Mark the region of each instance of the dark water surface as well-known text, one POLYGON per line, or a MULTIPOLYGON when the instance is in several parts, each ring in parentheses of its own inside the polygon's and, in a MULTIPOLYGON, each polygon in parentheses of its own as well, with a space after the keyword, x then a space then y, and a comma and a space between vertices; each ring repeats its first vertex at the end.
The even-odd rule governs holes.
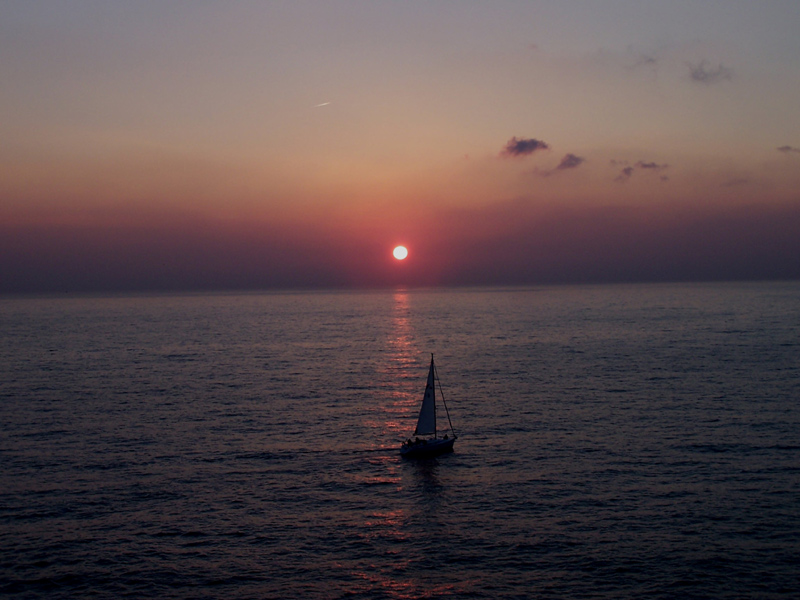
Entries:
POLYGON ((527 290, 420 291, 0 300, 0 596, 14 598, 280 598, 797 598, 800 590, 800 283, 540 288, 527 290), (434 353, 459 440, 454 454, 419 463, 400 459, 397 446, 414 427, 430 354, 434 353))

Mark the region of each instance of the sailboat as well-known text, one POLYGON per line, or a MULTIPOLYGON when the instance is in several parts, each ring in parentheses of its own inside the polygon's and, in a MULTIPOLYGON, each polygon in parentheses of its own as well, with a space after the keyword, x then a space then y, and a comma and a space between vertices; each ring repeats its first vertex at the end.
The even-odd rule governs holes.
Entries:
POLYGON ((410 438, 403 443, 400 450, 402 456, 410 458, 418 458, 429 457, 453 451, 454 443, 457 437, 450 421, 450 417, 441 387, 441 383, 439 382, 440 395, 444 406, 448 421, 450 433, 439 438, 437 426, 436 401, 435 383, 439 381, 432 353, 425 391, 413 439, 410 438))

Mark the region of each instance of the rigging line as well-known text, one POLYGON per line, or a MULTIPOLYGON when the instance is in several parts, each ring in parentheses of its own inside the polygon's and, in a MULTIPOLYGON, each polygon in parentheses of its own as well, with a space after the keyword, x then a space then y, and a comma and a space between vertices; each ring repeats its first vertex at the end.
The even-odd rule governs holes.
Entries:
POLYGON ((445 407, 449 425, 454 438, 458 437, 452 425, 451 418, 450 420, 449 410, 446 403, 440 379, 438 375, 438 368, 434 363, 434 372, 435 380, 439 383, 440 393, 444 407, 445 407))

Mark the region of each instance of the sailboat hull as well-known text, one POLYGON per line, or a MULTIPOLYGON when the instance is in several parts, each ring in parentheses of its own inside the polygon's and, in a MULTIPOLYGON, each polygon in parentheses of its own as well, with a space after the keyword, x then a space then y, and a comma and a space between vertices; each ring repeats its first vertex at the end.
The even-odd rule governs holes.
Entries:
POLYGON ((439 439, 423 440, 416 444, 404 444, 401 448, 400 452, 403 457, 412 458, 425 458, 439 455, 453 451, 455 436, 447 439, 439 439))

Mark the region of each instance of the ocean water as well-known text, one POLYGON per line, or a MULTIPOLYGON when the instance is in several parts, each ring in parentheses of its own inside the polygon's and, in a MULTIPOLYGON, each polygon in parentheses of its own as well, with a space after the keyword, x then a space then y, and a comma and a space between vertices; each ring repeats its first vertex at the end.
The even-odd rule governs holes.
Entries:
POLYGON ((7 598, 795 598, 800 597, 800 282, 367 292, 1 299, 0 313, 0 596, 7 598), (458 439, 454 453, 425 461, 401 460, 398 444, 411 433, 421 401, 430 353, 434 355, 458 439))

